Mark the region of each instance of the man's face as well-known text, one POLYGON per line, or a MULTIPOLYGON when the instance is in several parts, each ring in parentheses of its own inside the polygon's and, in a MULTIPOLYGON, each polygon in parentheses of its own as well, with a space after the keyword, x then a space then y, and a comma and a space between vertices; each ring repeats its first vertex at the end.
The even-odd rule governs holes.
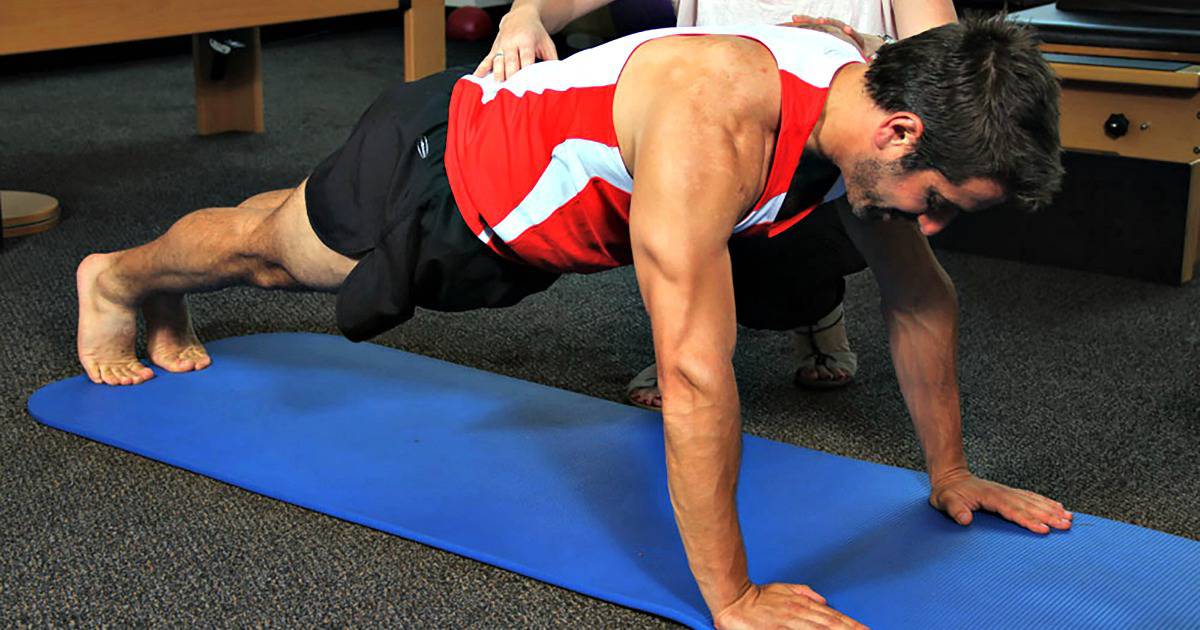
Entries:
POLYGON ((918 223, 923 234, 931 236, 941 231, 961 212, 974 212, 997 204, 1003 199, 1003 190, 999 184, 990 179, 974 178, 956 186, 935 170, 905 171, 898 160, 886 161, 874 158, 864 158, 855 163, 845 174, 847 196, 856 217, 871 220, 909 219, 918 223))

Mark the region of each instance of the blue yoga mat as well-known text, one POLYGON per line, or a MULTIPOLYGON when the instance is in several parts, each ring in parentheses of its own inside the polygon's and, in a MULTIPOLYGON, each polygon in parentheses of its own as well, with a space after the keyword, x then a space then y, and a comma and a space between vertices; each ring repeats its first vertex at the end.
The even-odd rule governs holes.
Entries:
MULTIPOLYGON (((609 601, 647 611, 701 629, 712 623, 689 571, 667 498, 661 420, 655 413, 381 347, 315 334, 269 334, 222 340, 208 345, 215 363, 203 372, 181 375, 163 373, 139 387, 105 387, 78 377, 45 386, 31 397, 28 408, 37 419, 54 427, 311 509, 424 543, 609 601)), ((1041 537, 985 514, 965 529, 928 507, 925 475, 746 436, 739 499, 753 580, 808 583, 841 611, 876 628, 1031 628, 1054 627, 1180 628, 1200 625, 1200 542, 1077 513, 1073 530, 1041 537)))

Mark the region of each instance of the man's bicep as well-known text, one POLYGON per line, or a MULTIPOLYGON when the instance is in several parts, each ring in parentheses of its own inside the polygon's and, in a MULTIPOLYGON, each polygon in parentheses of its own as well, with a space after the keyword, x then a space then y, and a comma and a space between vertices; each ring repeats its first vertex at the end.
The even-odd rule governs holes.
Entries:
POLYGON ((630 215, 630 227, 635 269, 642 295, 651 318, 656 350, 661 361, 716 359, 731 351, 735 331, 731 269, 727 247, 728 239, 745 203, 743 176, 737 165, 737 152, 721 139, 721 134, 710 130, 689 134, 681 129, 667 127, 644 136, 638 150, 630 215))

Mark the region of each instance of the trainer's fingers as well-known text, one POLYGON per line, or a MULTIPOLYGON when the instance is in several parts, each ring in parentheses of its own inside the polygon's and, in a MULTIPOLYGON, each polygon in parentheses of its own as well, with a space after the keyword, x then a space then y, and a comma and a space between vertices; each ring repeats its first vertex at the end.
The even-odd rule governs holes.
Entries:
POLYGON ((541 59, 550 61, 553 60, 558 60, 556 47, 552 39, 548 36, 544 36, 538 45, 537 52, 541 59))
POLYGON ((532 47, 521 47, 519 50, 519 69, 523 69, 535 63, 536 61, 536 56, 532 47))
POLYGON ((505 80, 506 76, 505 59, 508 55, 505 51, 500 50, 493 53, 491 58, 492 70, 492 75, 495 81, 501 82, 505 80))
POLYGON ((496 47, 494 46, 480 63, 474 73, 474 76, 482 78, 493 71, 493 56, 497 51, 496 47))
POLYGON ((515 48, 505 50, 503 60, 504 62, 505 80, 511 79, 522 67, 520 53, 519 49, 515 48))

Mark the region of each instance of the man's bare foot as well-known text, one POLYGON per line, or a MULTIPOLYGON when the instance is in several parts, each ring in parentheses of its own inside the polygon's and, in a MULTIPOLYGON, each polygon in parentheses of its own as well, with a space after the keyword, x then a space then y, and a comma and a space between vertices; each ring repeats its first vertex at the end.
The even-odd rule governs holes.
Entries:
POLYGON ((135 349, 137 326, 136 310, 111 298, 103 276, 113 266, 114 254, 92 254, 83 260, 77 270, 77 291, 79 299, 79 319, 77 337, 78 358, 91 381, 113 385, 137 385, 153 377, 154 373, 137 359, 135 349))
POLYGON ((212 361, 194 331, 184 294, 156 294, 149 297, 143 302, 142 309, 147 326, 147 347, 149 357, 153 363, 171 372, 185 372, 204 369, 210 365, 212 361))

